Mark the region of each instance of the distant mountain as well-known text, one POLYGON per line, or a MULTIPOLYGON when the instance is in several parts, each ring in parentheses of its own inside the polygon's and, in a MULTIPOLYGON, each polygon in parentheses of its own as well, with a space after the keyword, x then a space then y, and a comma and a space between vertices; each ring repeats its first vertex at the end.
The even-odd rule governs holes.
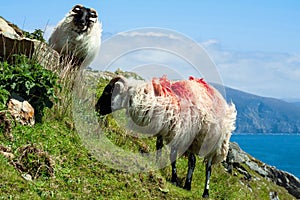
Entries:
POLYGON ((251 94, 227 87, 225 88, 228 101, 232 100, 235 104, 238 112, 236 125, 237 127, 235 131, 237 133, 300 133, 300 104, 290 103, 279 99, 263 97, 251 94))
POLYGON ((298 106, 300 106, 300 102, 294 102, 292 103, 298 106))

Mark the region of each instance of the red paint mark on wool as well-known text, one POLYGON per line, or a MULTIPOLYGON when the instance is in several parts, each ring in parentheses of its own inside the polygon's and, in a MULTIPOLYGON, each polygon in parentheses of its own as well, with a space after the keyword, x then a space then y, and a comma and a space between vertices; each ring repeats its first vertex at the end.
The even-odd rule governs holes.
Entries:
POLYGON ((203 78, 198 79, 191 76, 190 75, 189 80, 198 82, 199 83, 205 87, 207 91, 210 95, 213 95, 214 91, 213 90, 207 82, 205 82, 203 78))
POLYGON ((177 96, 184 99, 191 99, 194 95, 189 88, 187 84, 187 81, 181 81, 179 82, 174 82, 172 85, 172 89, 177 96))
POLYGON ((158 79, 156 78, 152 79, 152 83, 154 90, 156 96, 167 96, 172 95, 171 84, 171 83, 166 77, 166 76, 161 77, 163 78, 158 79))
POLYGON ((152 79, 152 83, 154 90, 155 96, 160 96, 169 97, 173 100, 171 100, 172 104, 179 106, 179 102, 177 96, 173 93, 172 88, 171 89, 172 84, 170 80, 168 80, 166 76, 161 77, 163 78, 158 79, 156 78, 152 79))
POLYGON ((172 82, 169 80, 168 80, 166 76, 164 76, 159 79, 156 78, 152 80, 153 88, 154 86, 154 91, 156 96, 172 96, 177 99, 180 98, 188 99, 192 97, 193 95, 189 88, 187 84, 187 81, 178 81, 172 82))
POLYGON ((155 77, 152 81, 156 97, 157 96, 165 96, 177 94, 175 95, 181 98, 189 98, 193 96, 187 84, 187 83, 189 81, 194 81, 202 85, 210 95, 214 95, 214 91, 211 87, 207 82, 205 82, 203 78, 198 79, 191 76, 191 78, 190 76, 188 81, 177 81, 173 82, 169 81, 166 76, 164 76, 158 79, 156 78, 155 77))
MULTIPOLYGON (((198 101, 199 95, 204 95, 198 93, 195 91, 199 86, 199 92, 203 92, 210 97, 210 99, 213 101, 205 102, 212 106, 211 109, 214 112, 220 114, 224 114, 224 107, 221 99, 215 93, 213 88, 206 82, 205 82, 203 78, 197 79, 199 78, 189 77, 189 80, 176 81, 172 82, 173 81, 168 80, 166 76, 159 78, 152 78, 152 84, 154 91, 155 96, 159 96, 166 97, 171 101, 170 103, 178 108, 180 108, 181 112, 188 111, 184 110, 189 106, 193 106, 194 105, 199 106, 198 101)), ((187 108, 190 109, 191 107, 187 108)))

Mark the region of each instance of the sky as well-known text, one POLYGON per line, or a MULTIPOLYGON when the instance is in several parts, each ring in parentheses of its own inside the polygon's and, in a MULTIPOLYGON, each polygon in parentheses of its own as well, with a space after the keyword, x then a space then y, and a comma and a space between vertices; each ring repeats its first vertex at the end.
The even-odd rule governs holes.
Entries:
MULTIPOLYGON (((127 32, 127 36, 134 35, 134 30, 149 27, 166 30, 168 37, 164 34, 140 34, 137 38, 146 40, 154 43, 159 42, 169 44, 170 48, 176 51, 188 50, 172 36, 177 33, 184 36, 186 41, 193 41, 203 47, 215 65, 224 84, 228 86, 258 95, 293 100, 300 100, 300 1, 294 0, 279 1, 275 0, 270 1, 248 0, 241 1, 193 0, 138 0, 125 1, 119 0, 76 0, 61 1, 56 0, 46 1, 29 0, 25 1, 1 1, 1 16, 17 25, 24 30, 31 31, 35 29, 45 30, 46 39, 56 25, 74 5, 79 3, 97 10, 103 27, 102 39, 104 44, 100 52, 105 53, 105 42, 112 44, 110 38, 116 34, 127 32)), ((166 60, 172 60, 173 69, 179 73, 190 73, 194 75, 192 71, 182 69, 183 62, 176 62, 174 57, 157 52, 138 52, 139 59, 152 63, 159 62, 148 58, 162 58, 166 60)), ((196 57, 199 52, 191 51, 188 56, 196 57)), ((92 64, 96 65, 100 60, 100 56, 92 64)), ((140 62, 135 64, 146 65, 147 63, 140 62)), ((121 45, 131 45, 125 42, 121 45)))

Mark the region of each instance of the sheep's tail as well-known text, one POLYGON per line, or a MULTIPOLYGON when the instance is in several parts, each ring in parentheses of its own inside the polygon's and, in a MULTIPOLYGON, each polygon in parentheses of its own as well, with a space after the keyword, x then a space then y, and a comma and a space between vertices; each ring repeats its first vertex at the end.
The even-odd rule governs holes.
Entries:
POLYGON ((226 110, 226 116, 223 123, 224 125, 224 134, 225 136, 222 144, 221 151, 221 158, 220 162, 221 162, 226 159, 228 153, 229 147, 229 141, 232 133, 235 129, 236 128, 235 125, 237 113, 235 105, 231 102, 228 106, 226 110))
POLYGON ((236 128, 235 125, 237 114, 236 108, 234 103, 231 102, 228 106, 227 110, 226 108, 226 112, 225 125, 226 125, 225 129, 229 131, 228 132, 232 133, 235 129, 236 128))
POLYGON ((237 112, 234 104, 232 103, 230 103, 230 104, 226 106, 226 112, 222 123, 222 127, 220 131, 222 132, 221 135, 219 146, 219 148, 217 148, 217 152, 212 157, 212 162, 213 164, 221 162, 225 160, 227 156, 229 148, 229 141, 232 133, 235 129, 235 124, 237 112))

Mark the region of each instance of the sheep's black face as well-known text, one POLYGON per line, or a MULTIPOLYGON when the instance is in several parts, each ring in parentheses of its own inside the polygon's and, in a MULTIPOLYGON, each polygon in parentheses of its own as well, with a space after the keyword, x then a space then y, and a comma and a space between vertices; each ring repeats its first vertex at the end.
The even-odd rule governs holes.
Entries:
POLYGON ((111 113, 112 112, 111 103, 113 90, 113 86, 109 84, 109 85, 106 86, 104 90, 95 107, 97 112, 101 115, 106 115, 111 113))
POLYGON ((105 88, 95 107, 97 112, 101 115, 104 115, 109 114, 115 111, 120 109, 125 108, 124 103, 125 101, 126 103, 126 92, 127 86, 126 82, 124 78, 120 76, 113 78, 105 88))
POLYGON ((93 26, 93 24, 97 22, 97 18, 98 16, 96 10, 95 10, 91 8, 87 8, 81 5, 77 5, 72 9, 73 17, 73 22, 76 28, 75 32, 81 33, 86 31, 93 26))

